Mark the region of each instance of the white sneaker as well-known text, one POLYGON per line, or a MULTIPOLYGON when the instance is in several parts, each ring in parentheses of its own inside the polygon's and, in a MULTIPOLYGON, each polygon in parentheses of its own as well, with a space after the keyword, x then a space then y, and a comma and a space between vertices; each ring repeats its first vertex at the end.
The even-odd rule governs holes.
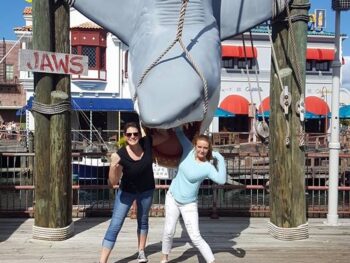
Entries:
POLYGON ((146 256, 144 251, 142 250, 140 250, 138 256, 137 260, 138 260, 139 263, 146 262, 148 262, 148 260, 146 256))

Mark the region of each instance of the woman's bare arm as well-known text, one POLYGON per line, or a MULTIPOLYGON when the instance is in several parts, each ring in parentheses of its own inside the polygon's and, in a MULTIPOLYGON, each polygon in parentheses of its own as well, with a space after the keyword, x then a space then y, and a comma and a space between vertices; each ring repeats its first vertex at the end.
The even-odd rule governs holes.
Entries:
POLYGON ((119 183, 122 173, 122 171, 123 167, 119 164, 120 160, 120 156, 116 153, 114 153, 111 155, 111 159, 109 171, 109 185, 110 185, 114 188, 116 188, 119 183))

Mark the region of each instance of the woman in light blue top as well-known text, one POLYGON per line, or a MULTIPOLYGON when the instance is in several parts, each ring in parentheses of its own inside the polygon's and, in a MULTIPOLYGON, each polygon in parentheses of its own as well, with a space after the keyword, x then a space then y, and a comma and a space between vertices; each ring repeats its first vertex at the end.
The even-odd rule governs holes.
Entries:
POLYGON ((199 250, 207 262, 215 262, 214 256, 209 246, 200 234, 198 223, 198 214, 197 197, 200 185, 202 181, 208 178, 219 184, 224 184, 226 181, 226 167, 224 159, 220 153, 212 151, 212 146, 209 137, 205 135, 199 135, 194 138, 192 145, 180 128, 176 128, 176 134, 182 146, 183 151, 176 177, 173 179, 166 197, 165 206, 166 215, 165 220, 162 244, 162 263, 168 262, 168 256, 170 252, 177 222, 180 215, 180 213, 192 242, 199 250))

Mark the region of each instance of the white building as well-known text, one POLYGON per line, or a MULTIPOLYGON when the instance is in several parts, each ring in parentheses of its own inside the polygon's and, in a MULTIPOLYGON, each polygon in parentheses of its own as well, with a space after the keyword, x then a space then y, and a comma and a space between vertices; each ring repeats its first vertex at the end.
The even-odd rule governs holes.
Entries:
MULTIPOLYGON (((89 71, 88 76, 72 76, 71 94, 73 99, 83 106, 82 110, 91 116, 94 126, 106 130, 116 130, 118 126, 118 106, 114 109, 105 109, 103 105, 106 101, 103 99, 118 99, 118 103, 130 105, 131 101, 128 88, 127 67, 127 48, 114 36, 93 23, 71 7, 71 37, 72 53, 85 55, 89 56, 89 71), (86 107, 87 102, 91 108, 86 107)), ((225 118, 215 117, 210 128, 211 131, 219 131, 225 128, 229 131, 246 132, 251 131, 253 111, 261 109, 263 104, 263 111, 268 114, 269 106, 270 72, 271 64, 271 45, 268 34, 267 25, 252 29, 253 47, 248 34, 245 34, 244 44, 241 36, 222 42, 222 81, 219 107, 233 113, 235 117, 225 118), (246 71, 246 60, 249 68, 249 75, 246 71), (254 65, 258 65, 258 72, 256 75, 254 65)), ((325 32, 309 31, 307 44, 306 100, 306 110, 317 117, 306 121, 308 132, 325 132, 328 125, 325 117, 328 113, 331 106, 332 76, 332 63, 335 53, 334 34, 325 32)), ((32 23, 31 8, 25 8, 24 13, 26 25, 15 29, 17 36, 22 38, 22 48, 31 48, 31 29, 32 23), (27 33, 23 38, 23 33, 27 33)), ((21 80, 27 92, 27 100, 33 96, 33 81, 32 74, 27 72, 21 72, 21 80)), ((78 114, 73 114, 72 129, 89 129, 82 121, 82 116, 78 114)), ((340 104, 350 104, 350 94, 348 90, 341 88, 340 95, 340 104)), ((34 128, 32 115, 27 110, 27 124, 30 131, 34 128)), ((123 117, 127 120, 135 116, 123 112, 123 117)), ((347 37, 343 36, 342 41, 347 37)))

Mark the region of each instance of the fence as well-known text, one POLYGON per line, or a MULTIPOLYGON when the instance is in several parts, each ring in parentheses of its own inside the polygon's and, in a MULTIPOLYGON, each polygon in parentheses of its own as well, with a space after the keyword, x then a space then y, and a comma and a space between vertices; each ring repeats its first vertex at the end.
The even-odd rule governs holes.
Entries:
MULTIPOLYGON (((269 160, 266 153, 242 153, 220 148, 227 163, 227 184, 221 186, 205 180, 200 189, 198 203, 201 215, 209 215, 214 218, 218 216, 269 216, 269 160)), ((113 207, 114 191, 108 188, 107 182, 108 168, 105 155, 76 153, 72 156, 73 186, 73 217, 110 215, 113 207)), ((0 216, 4 217, 17 216, 33 216, 35 204, 35 178, 33 174, 34 160, 34 153, 2 153, 0 161, 0 216)), ((328 189, 328 154, 322 153, 307 153, 305 172, 305 180, 308 217, 323 217, 327 215, 328 189)), ((340 217, 350 217, 350 154, 340 154, 338 213, 340 217)), ((156 190, 154 194, 154 200, 151 212, 152 216, 163 216, 165 195, 171 180, 156 179, 156 190)), ((131 210, 131 217, 135 211, 131 210)))

